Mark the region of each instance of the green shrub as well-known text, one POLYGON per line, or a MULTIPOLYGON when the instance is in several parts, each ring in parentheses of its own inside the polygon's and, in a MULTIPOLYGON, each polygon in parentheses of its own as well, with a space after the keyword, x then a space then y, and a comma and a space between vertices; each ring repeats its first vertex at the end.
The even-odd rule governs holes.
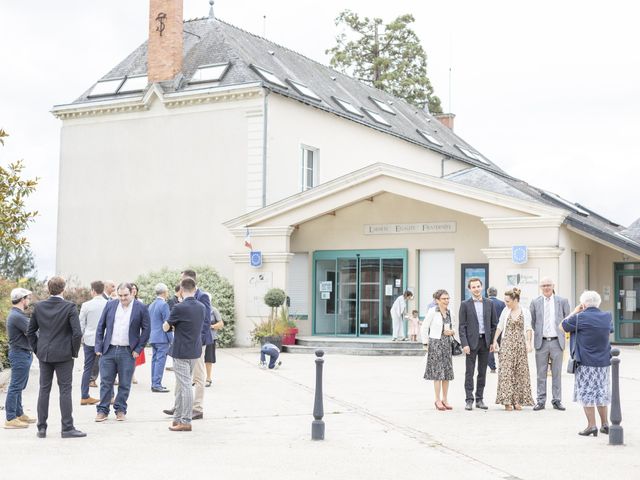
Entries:
MULTIPOLYGON (((224 322, 224 328, 218 332, 218 345, 222 347, 232 346, 235 340, 235 333, 234 329, 235 321, 234 295, 231 283, 225 278, 218 274, 216 270, 210 267, 187 267, 196 271, 198 288, 211 294, 211 304, 218 309, 224 322)), ((182 270, 172 270, 164 269, 139 276, 135 281, 139 288, 139 299, 148 304, 155 299, 155 284, 164 282, 169 288, 170 295, 174 293, 174 288, 180 281, 182 270)))

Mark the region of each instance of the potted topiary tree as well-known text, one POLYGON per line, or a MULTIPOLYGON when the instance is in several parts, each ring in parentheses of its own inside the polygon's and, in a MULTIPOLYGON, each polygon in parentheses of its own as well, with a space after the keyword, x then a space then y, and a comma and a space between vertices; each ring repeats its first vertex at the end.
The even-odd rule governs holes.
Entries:
POLYGON ((282 322, 278 315, 278 310, 284 303, 286 299, 286 294, 281 288, 272 288, 264 295, 264 301, 267 306, 271 307, 271 314, 268 320, 262 322, 256 325, 256 327, 252 332, 253 341, 260 344, 271 343, 275 345, 279 348, 282 346, 282 338, 287 328, 287 324, 282 322))

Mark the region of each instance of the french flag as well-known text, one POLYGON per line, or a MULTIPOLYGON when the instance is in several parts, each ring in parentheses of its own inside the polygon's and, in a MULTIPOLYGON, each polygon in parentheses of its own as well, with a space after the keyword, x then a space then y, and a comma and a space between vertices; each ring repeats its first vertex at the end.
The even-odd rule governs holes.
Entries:
POLYGON ((253 248, 251 242, 250 233, 248 228, 247 227, 246 234, 244 241, 244 245, 251 250, 253 250, 253 248))

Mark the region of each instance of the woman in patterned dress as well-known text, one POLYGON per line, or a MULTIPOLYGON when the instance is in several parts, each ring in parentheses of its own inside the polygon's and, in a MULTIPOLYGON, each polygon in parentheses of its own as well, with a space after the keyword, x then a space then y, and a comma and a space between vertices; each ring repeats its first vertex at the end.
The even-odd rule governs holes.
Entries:
POLYGON ((608 406, 611 400, 610 379, 611 349, 609 337, 613 329, 612 317, 610 312, 603 312, 598 308, 601 302, 601 296, 596 291, 584 291, 580 297, 580 303, 571 314, 560 324, 563 330, 571 333, 571 351, 578 364, 575 371, 574 390, 574 401, 581 403, 588 421, 587 428, 577 434, 584 436, 597 436, 598 432, 595 415, 595 406, 597 408, 601 423, 600 433, 609 434, 608 415, 608 406))
POLYGON ((499 352, 499 365, 498 384, 496 404, 503 404, 506 410, 521 410, 523 405, 531 406, 534 404, 531 392, 530 379, 527 354, 532 351, 532 336, 531 315, 528 309, 522 309, 519 304, 521 290, 515 287, 505 293, 506 308, 502 311, 493 341, 494 351, 499 352), (497 340, 502 332, 501 344, 499 347, 497 340))
POLYGON ((424 379, 434 381, 435 403, 436 409, 441 411, 454 409, 447 400, 449 381, 454 379, 454 373, 452 363, 452 340, 458 330, 457 325, 448 308, 450 298, 447 291, 442 289, 435 292, 433 296, 436 301, 437 305, 429 310, 421 327, 421 336, 424 347, 427 351, 427 360, 424 379))

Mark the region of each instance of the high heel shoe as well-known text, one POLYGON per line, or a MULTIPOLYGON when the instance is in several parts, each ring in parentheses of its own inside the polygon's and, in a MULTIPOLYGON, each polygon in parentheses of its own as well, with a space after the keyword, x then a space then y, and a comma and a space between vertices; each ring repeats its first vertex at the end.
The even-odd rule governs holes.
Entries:
POLYGON ((515 404, 514 407, 515 410, 520 411, 522 410, 522 406, 518 404, 515 404))
POLYGON ((442 411, 446 410, 446 408, 442 403, 441 401, 438 401, 434 402, 434 403, 437 410, 442 411))
POLYGON ((512 405, 504 405, 506 411, 512 411, 513 407, 512 409, 512 405))
POLYGON ((602 425, 599 431, 603 434, 609 434, 609 425, 602 425))
POLYGON ((592 435, 596 438, 598 433, 598 429, 595 425, 594 427, 589 427, 582 431, 578 432, 579 435, 584 436, 588 436, 592 435))
POLYGON ((444 406, 446 410, 451 410, 454 408, 451 405, 444 401, 441 402, 443 406, 444 406))

